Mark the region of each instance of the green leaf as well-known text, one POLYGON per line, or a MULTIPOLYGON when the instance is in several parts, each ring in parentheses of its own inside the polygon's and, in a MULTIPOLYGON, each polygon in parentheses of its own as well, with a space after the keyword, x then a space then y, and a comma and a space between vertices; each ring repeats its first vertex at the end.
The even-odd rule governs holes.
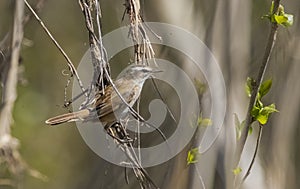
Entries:
POLYGON ((202 116, 200 116, 199 115, 198 120, 197 122, 198 126, 205 127, 213 125, 212 124, 212 120, 208 118, 202 118, 202 116))
POLYGON ((272 1, 269 14, 262 16, 262 18, 268 18, 272 23, 276 23, 281 25, 285 27, 288 27, 293 25, 293 15, 291 14, 286 14, 284 11, 284 6, 281 4, 279 5, 278 10, 273 13, 274 11, 274 1, 272 1))
POLYGON ((256 118, 259 114, 260 112, 260 108, 256 106, 254 106, 251 111, 251 113, 252 117, 256 118))
POLYGON ((212 124, 212 120, 207 118, 203 118, 205 119, 202 119, 201 124, 203 126, 211 126, 212 124))
POLYGON ((261 98, 259 98, 256 103, 257 107, 260 109, 262 109, 264 105, 263 104, 260 99, 261 98))
POLYGON ((281 24, 282 24, 288 21, 288 18, 283 15, 274 15, 274 20, 275 18, 276 23, 281 24))
POLYGON ((262 108, 259 113, 256 117, 256 120, 259 121, 260 124, 264 125, 266 124, 271 113, 275 112, 279 112, 278 111, 275 106, 275 104, 272 104, 268 106, 262 108))
POLYGON ((266 124, 268 120, 269 114, 263 115, 264 114, 259 114, 256 118, 256 119, 260 124, 265 125, 266 124))
POLYGON ((239 167, 238 167, 234 169, 233 172, 235 176, 239 175, 242 171, 243 170, 239 167))
POLYGON ((246 86, 245 85, 246 95, 247 93, 248 97, 251 97, 251 94, 253 90, 253 88, 255 84, 255 80, 253 78, 249 77, 247 77, 246 86))
POLYGON ((248 131, 248 135, 251 135, 253 132, 253 128, 254 127, 250 126, 248 131))
POLYGON ((205 127, 213 125, 212 124, 212 120, 208 118, 203 118, 201 113, 198 117, 197 122, 197 126, 205 127))
POLYGON ((284 14, 284 15, 286 19, 286 21, 281 24, 285 27, 289 27, 293 25, 293 20, 294 22, 293 15, 291 14, 284 14))
POLYGON ((268 119, 270 114, 274 112, 278 112, 278 111, 275 106, 275 104, 272 104, 264 107, 263 103, 259 100, 261 99, 257 99, 257 103, 256 104, 252 109, 251 114, 253 118, 261 124, 264 125, 267 123, 268 119))
POLYGON ((263 107, 263 103, 261 101, 259 96, 256 103, 256 105, 252 108, 251 113, 252 117, 254 117, 256 119, 259 115, 263 107))
POLYGON ((274 1, 272 1, 270 9, 270 15, 272 15, 274 10, 274 1))
POLYGON ((239 140, 241 136, 242 131, 245 125, 245 121, 240 122, 237 115, 238 114, 234 114, 235 125, 236 131, 236 139, 239 140))
POLYGON ((198 158, 200 154, 199 151, 199 149, 198 148, 194 148, 188 151, 187 159, 187 163, 188 165, 191 164, 198 162, 198 158))
POLYGON ((272 79, 271 79, 264 81, 260 87, 259 91, 260 97, 261 98, 266 95, 269 91, 272 85, 272 79))
POLYGON ((266 106, 262 109, 262 113, 266 114, 270 114, 274 112, 279 112, 276 108, 274 103, 268 106, 266 106))
POLYGON ((274 22, 275 22, 285 27, 288 27, 293 25, 293 15, 291 14, 286 14, 284 11, 284 6, 280 4, 278 10, 278 12, 273 15, 273 19, 271 19, 273 23, 274 22))
POLYGON ((237 114, 234 113, 234 118, 236 133, 236 139, 239 140, 241 136, 241 124, 238 118, 237 114))
POLYGON ((196 89, 199 95, 200 95, 204 94, 207 89, 207 85, 199 80, 195 78, 194 81, 194 83, 196 87, 196 89))

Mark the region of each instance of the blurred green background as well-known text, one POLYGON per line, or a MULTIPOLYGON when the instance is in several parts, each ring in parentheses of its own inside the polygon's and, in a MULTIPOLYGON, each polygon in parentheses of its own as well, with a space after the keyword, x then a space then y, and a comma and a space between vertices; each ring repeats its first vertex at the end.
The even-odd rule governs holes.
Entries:
MULTIPOLYGON (((49 181, 45 182, 27 175, 23 180, 23 188, 30 189, 42 188, 47 189, 60 188, 67 189, 86 188, 93 189, 138 188, 137 183, 131 174, 131 183, 127 185, 124 178, 124 168, 118 167, 103 160, 90 150, 80 136, 74 124, 66 124, 52 128, 43 123, 46 119, 57 114, 67 112, 63 107, 64 99, 64 88, 69 77, 62 74, 63 70, 67 70, 66 62, 42 29, 36 20, 32 19, 26 27, 24 36, 26 40, 22 48, 22 65, 25 69, 24 78, 28 82, 18 87, 18 96, 14 110, 14 123, 12 129, 12 134, 21 141, 20 151, 23 158, 32 168, 36 169, 48 177, 49 181)), ((164 22, 173 24, 185 28, 203 40, 215 56, 222 69, 226 84, 227 96, 227 112, 223 132, 218 143, 211 154, 201 158, 198 167, 206 163, 212 166, 207 170, 203 170, 201 174, 208 188, 226 188, 231 171, 226 162, 232 158, 233 146, 235 142, 233 113, 237 113, 240 119, 244 119, 247 108, 248 100, 245 94, 244 86, 247 76, 255 77, 263 54, 269 30, 269 21, 259 18, 269 11, 271 1, 263 0, 250 1, 194 0, 152 0, 142 2, 143 15, 146 21, 164 22)), ((296 0, 283 1, 286 12, 294 14, 295 20, 294 24, 290 29, 279 27, 278 40, 272 54, 270 66, 267 72, 267 78, 273 78, 273 86, 270 93, 266 98, 266 104, 275 102, 280 112, 273 115, 264 130, 259 158, 249 179, 245 184, 244 188, 298 188, 300 181, 300 154, 299 140, 300 88, 299 74, 300 68, 300 24, 298 20, 300 11, 300 1, 296 0)), ((77 1, 53 1, 46 1, 39 15, 72 60, 77 66, 88 47, 88 35, 80 8, 77 1)), ((186 153, 183 152, 166 164, 147 169, 162 189, 171 188, 201 188, 198 177, 189 175, 190 171, 186 166, 186 153), (172 172, 167 178, 163 177, 168 170, 172 172)), ((128 20, 121 21, 124 10, 123 1, 111 0, 101 2, 102 13, 103 17, 102 26, 104 34, 127 24, 128 20)), ((4 37, 7 32, 11 31, 14 5, 12 1, 2 0, 0 4, 0 40, 4 37)), ((131 55, 127 52, 112 60, 111 65, 118 67, 119 62, 126 65, 130 60, 131 55)), ((249 162, 253 143, 250 138, 247 147, 251 150, 245 155, 245 163, 249 162)), ((11 177, 6 172, 0 178, 11 177)), ((12 188, 8 186, 0 186, 1 189, 12 188)), ((172 53, 168 59, 176 59, 172 53)), ((30 1, 31 5, 36 1, 30 1)))

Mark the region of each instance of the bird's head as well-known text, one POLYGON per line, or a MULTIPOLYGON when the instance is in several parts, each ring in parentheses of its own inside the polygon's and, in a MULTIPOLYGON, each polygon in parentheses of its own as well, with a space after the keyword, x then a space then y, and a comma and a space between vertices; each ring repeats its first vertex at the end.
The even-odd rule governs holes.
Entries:
POLYGON ((130 65, 132 66, 127 67, 125 72, 124 75, 126 78, 127 79, 133 79, 140 82, 143 82, 150 77, 155 73, 163 72, 162 71, 162 70, 144 65, 130 65))

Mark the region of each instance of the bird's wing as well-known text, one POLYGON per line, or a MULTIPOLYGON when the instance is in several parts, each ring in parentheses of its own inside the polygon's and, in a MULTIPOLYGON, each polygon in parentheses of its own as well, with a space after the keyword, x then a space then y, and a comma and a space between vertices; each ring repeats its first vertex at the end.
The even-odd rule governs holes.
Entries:
MULTIPOLYGON (((100 99, 98 100, 96 100, 96 104, 95 105, 98 116, 100 119, 112 113, 117 111, 124 103, 123 104, 122 100, 115 91, 112 86, 108 86, 107 90, 106 88, 105 91, 106 93, 98 98, 100 99)), ((128 101, 128 97, 130 96, 131 90, 125 87, 127 86, 128 87, 124 81, 124 83, 116 82, 115 84, 118 90, 121 94, 125 101, 128 101)))

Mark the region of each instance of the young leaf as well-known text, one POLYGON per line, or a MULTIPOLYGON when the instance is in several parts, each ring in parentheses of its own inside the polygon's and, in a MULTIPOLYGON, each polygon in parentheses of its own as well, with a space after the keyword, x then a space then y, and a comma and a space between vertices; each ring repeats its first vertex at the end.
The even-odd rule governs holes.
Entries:
POLYGON ((287 20, 280 25, 282 25, 286 27, 289 27, 293 25, 293 19, 294 21, 293 16, 292 14, 284 14, 284 15, 286 19, 287 20))
POLYGON ((274 14, 273 13, 274 7, 274 1, 272 1, 271 4, 270 11, 270 15, 274 14))
POLYGON ((192 164, 198 162, 198 156, 200 155, 199 150, 198 148, 194 148, 188 151, 187 160, 187 165, 192 164))
POLYGON ((262 109, 262 112, 266 114, 270 114, 274 112, 280 112, 276 109, 275 104, 270 104, 272 105, 266 106, 262 109))
POLYGON ((274 20, 275 18, 276 23, 281 24, 282 24, 288 21, 288 18, 283 15, 274 15, 274 20))
POLYGON ((199 116, 197 122, 198 126, 205 127, 213 125, 212 124, 212 120, 208 118, 202 118, 202 116, 199 116))
POLYGON ((256 106, 254 106, 251 111, 251 113, 252 117, 256 118, 259 114, 260 112, 260 107, 256 106))
POLYGON ((256 118, 256 119, 260 124, 265 125, 266 124, 268 120, 269 114, 259 114, 256 118))
POLYGON ((273 15, 273 17, 272 21, 277 23, 285 27, 288 27, 293 25, 293 15, 291 14, 286 14, 284 11, 284 6, 280 4, 278 10, 278 12, 273 15))
POLYGON ((251 135, 253 132, 253 128, 254 127, 250 126, 248 131, 248 135, 251 135))
POLYGON ((272 79, 271 79, 264 81, 260 87, 259 91, 260 97, 261 98, 266 95, 269 91, 272 85, 272 79))
POLYGON ((256 120, 259 121, 260 124, 265 125, 267 122, 270 114, 274 112, 278 112, 279 111, 275 108, 275 104, 272 104, 268 106, 262 108, 257 116, 256 115, 256 120))
POLYGON ((234 169, 233 172, 235 176, 239 175, 242 171, 243 170, 239 167, 238 167, 234 169))
POLYGON ((236 131, 236 139, 239 140, 241 136, 241 124, 238 118, 237 114, 234 114, 235 127, 236 131))
POLYGON ((236 139, 239 140, 241 136, 241 134, 245 124, 245 121, 240 122, 238 118, 237 114, 234 114, 235 125, 236 131, 236 139))
POLYGON ((199 95, 200 95, 204 94, 207 89, 207 85, 199 80, 195 78, 194 81, 194 83, 196 87, 196 89, 199 95))
POLYGON ((274 1, 272 1, 269 14, 261 16, 263 17, 261 18, 268 18, 272 23, 276 23, 281 25, 285 27, 288 27, 293 25, 293 15, 291 14, 286 14, 284 11, 284 6, 280 4, 277 11, 274 13, 273 14, 274 8, 274 1))
POLYGON ((282 15, 274 15, 274 18, 275 22, 285 27, 289 27, 293 25, 293 15, 291 14, 284 14, 282 15))
POLYGON ((246 95, 247 93, 248 97, 251 97, 251 94, 253 90, 253 88, 255 84, 255 80, 253 78, 249 77, 247 77, 246 86, 245 85, 246 95))

